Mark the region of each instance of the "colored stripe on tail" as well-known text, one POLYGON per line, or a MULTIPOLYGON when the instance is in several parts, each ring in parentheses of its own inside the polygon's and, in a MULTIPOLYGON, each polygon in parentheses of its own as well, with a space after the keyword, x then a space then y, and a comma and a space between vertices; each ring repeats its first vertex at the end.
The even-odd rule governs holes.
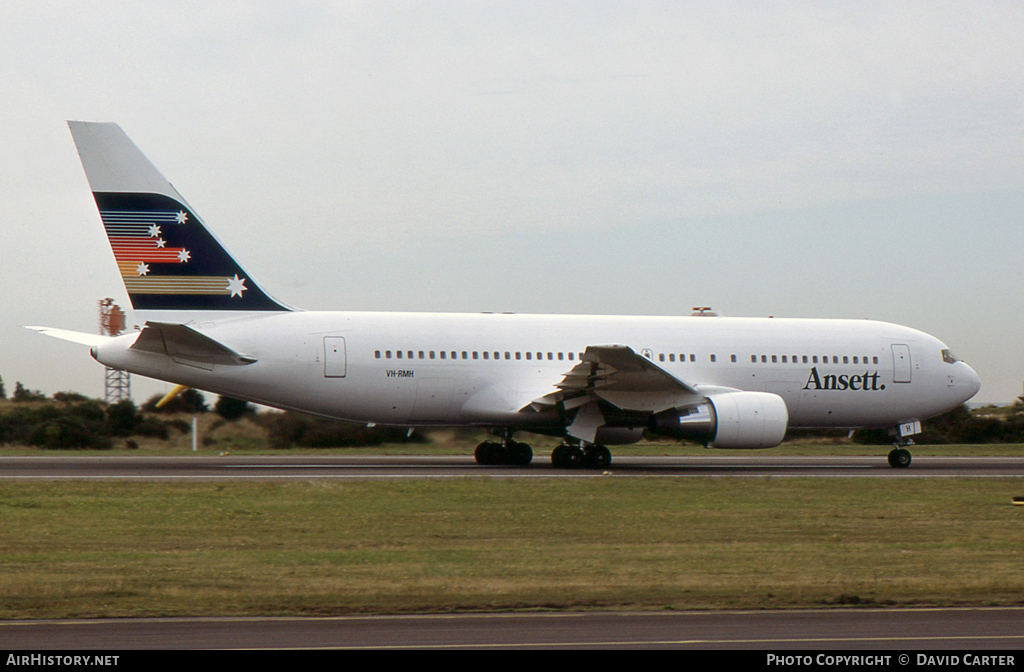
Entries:
POLYGON ((245 272, 188 206, 183 199, 115 123, 68 122, 70 127, 123 281, 135 310, 186 311, 279 311, 290 310, 267 295, 245 272))

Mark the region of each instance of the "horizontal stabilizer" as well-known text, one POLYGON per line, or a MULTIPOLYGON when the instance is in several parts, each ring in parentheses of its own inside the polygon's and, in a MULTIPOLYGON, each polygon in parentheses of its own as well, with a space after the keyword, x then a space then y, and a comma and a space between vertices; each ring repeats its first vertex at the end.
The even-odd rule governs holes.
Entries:
POLYGON ((245 365, 255 363, 256 359, 239 353, 228 347, 183 324, 148 322, 130 349, 169 356, 177 362, 207 369, 213 365, 245 365))
POLYGON ((25 328, 39 332, 45 335, 89 346, 96 346, 101 344, 110 339, 112 337, 96 334, 79 332, 40 326, 26 326, 25 328))

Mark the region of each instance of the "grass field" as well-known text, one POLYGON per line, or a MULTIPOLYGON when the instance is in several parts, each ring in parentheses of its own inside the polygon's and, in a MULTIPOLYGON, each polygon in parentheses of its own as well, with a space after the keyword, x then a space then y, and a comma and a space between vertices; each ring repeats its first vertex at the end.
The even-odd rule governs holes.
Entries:
POLYGON ((438 480, 253 483, 0 482, 0 618, 196 615, 282 615, 475 610, 612 608, 621 609, 761 608, 867 605, 1007 605, 1024 603, 1024 508, 1010 505, 1011 496, 1024 494, 1024 479, 666 479, 616 478, 573 480, 482 477, 438 480))

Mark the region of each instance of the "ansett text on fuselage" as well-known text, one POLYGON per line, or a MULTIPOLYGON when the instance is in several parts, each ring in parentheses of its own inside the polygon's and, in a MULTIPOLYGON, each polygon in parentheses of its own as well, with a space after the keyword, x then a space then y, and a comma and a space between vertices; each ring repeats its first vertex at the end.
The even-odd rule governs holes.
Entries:
POLYGON ((820 375, 815 367, 813 367, 803 390, 852 390, 875 391, 885 390, 886 386, 879 383, 879 374, 877 370, 873 372, 866 371, 862 374, 828 374, 820 375))

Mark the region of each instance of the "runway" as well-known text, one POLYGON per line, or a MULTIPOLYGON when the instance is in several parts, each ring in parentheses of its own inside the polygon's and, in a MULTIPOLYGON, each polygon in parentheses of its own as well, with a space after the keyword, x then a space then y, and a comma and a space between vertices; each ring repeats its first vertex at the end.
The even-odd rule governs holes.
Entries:
POLYGON ((366 616, 327 618, 178 618, 0 622, 0 650, 38 650, 247 649, 270 650, 326 649, 669 649, 913 651, 956 650, 1010 652, 1024 647, 1024 608, 977 608, 969 609, 874 609, 650 613, 596 612, 581 613, 366 616))
POLYGON ((14 457, 0 457, 0 480, 101 480, 105 479, 186 481, 190 480, 365 479, 503 477, 508 478, 764 477, 867 478, 940 478, 963 477, 1011 478, 1024 476, 1024 457, 916 457, 908 469, 894 469, 887 464, 885 456, 763 457, 746 454, 735 457, 616 457, 609 469, 555 469, 546 456, 538 456, 528 467, 506 467, 480 466, 469 456, 285 456, 219 457, 77 456, 73 455, 14 457))

